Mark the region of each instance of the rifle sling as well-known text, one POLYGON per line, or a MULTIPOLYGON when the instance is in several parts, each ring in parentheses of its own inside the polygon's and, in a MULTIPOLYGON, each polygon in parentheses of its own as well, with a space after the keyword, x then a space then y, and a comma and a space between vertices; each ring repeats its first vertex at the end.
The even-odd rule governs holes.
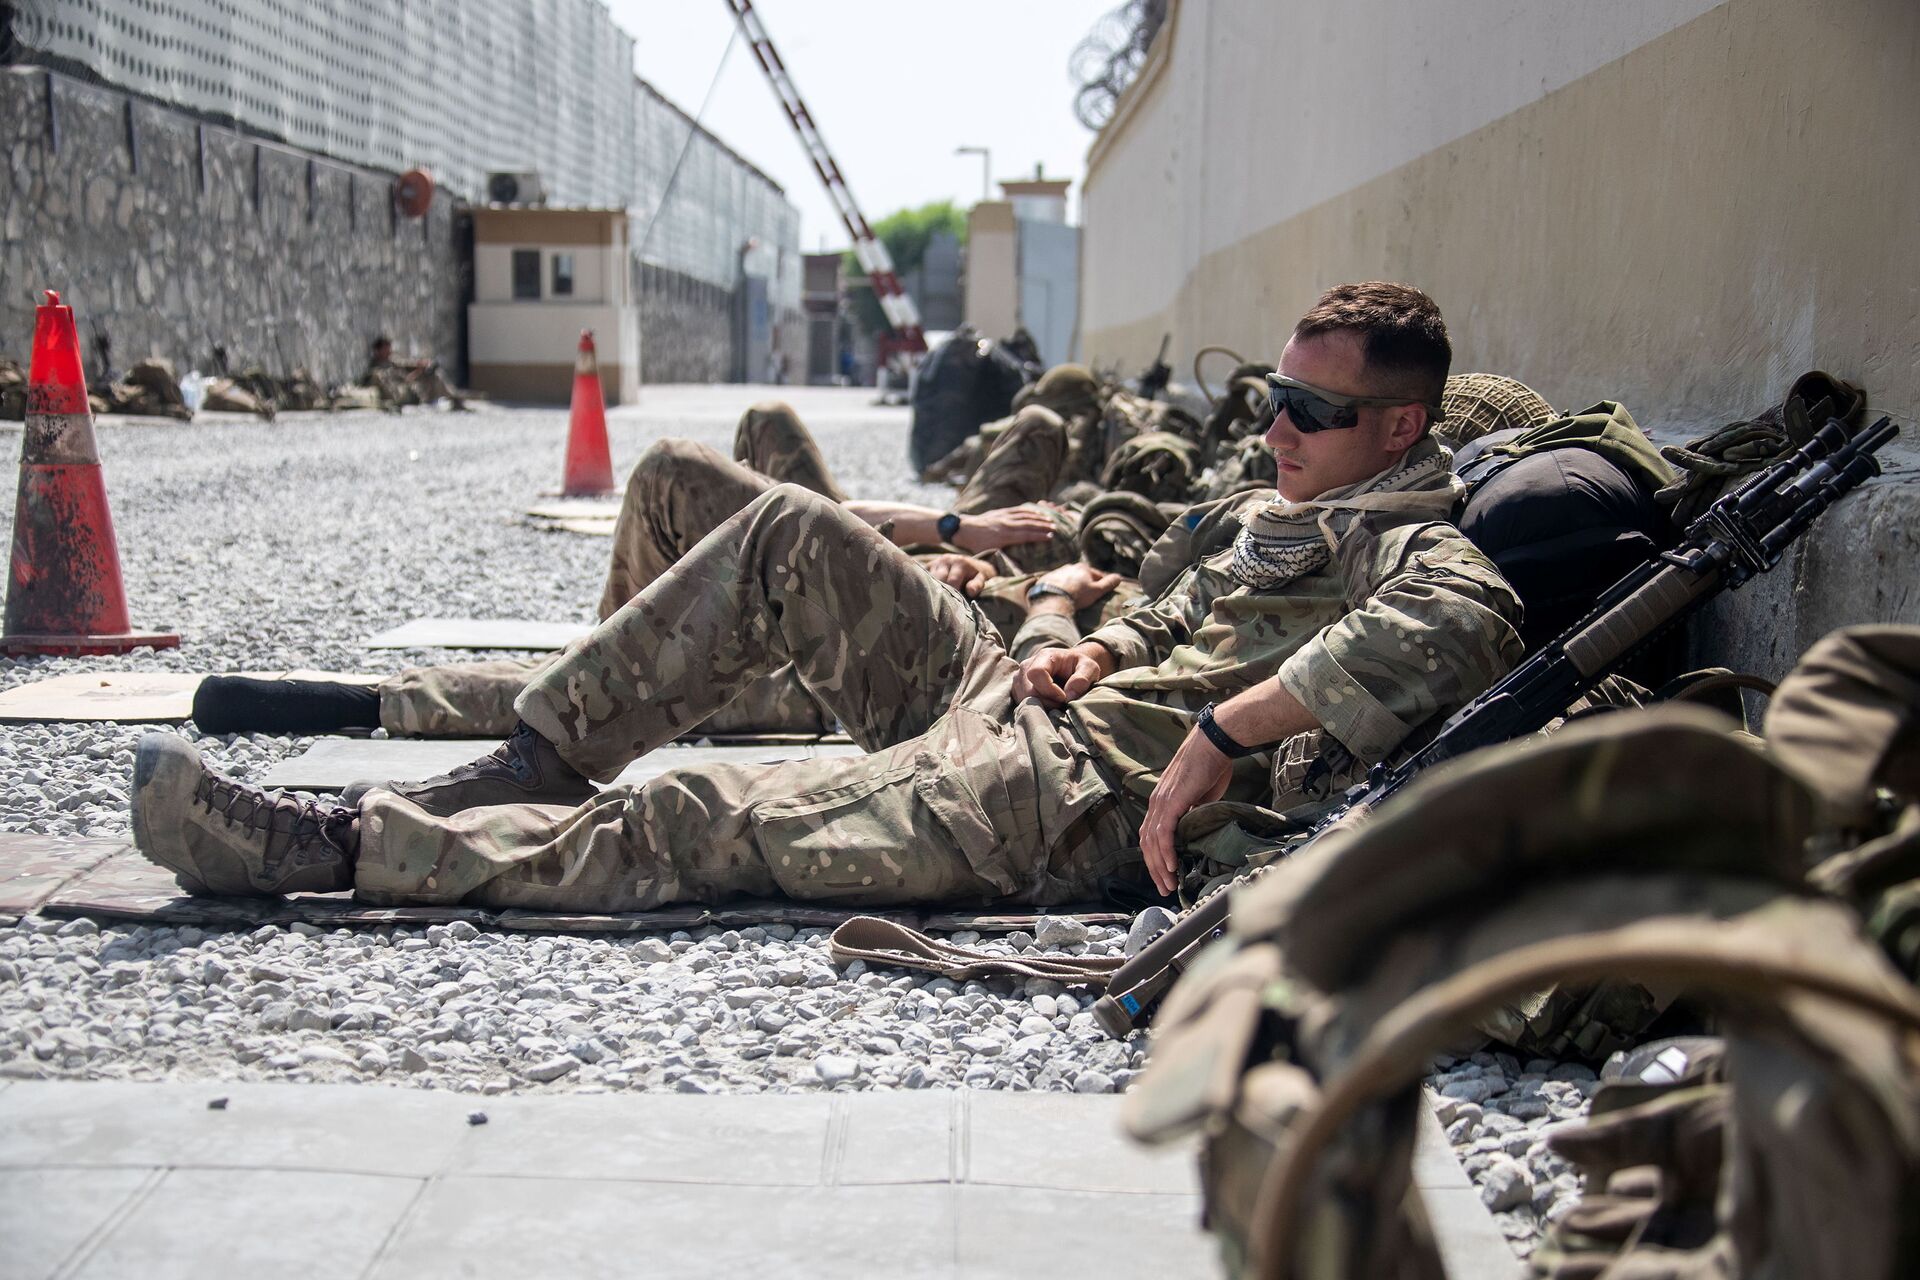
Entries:
POLYGON ((888 920, 860 915, 841 924, 830 937, 830 955, 836 964, 844 966, 857 959, 868 963, 928 972, 957 981, 993 977, 1035 978, 1104 989, 1111 973, 1124 962, 1120 956, 1063 956, 1009 957, 960 947, 888 920))

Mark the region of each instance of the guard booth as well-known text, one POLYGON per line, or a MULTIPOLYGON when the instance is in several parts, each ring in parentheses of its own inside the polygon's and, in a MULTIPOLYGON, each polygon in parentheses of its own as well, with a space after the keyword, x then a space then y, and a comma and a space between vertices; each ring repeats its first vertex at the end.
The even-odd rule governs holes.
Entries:
POLYGON ((570 401, 580 330, 594 331, 602 389, 608 406, 637 401, 640 381, 640 324, 628 267, 628 216, 625 210, 490 204, 473 210, 473 301, 468 308, 469 382, 496 400, 564 404, 570 401))

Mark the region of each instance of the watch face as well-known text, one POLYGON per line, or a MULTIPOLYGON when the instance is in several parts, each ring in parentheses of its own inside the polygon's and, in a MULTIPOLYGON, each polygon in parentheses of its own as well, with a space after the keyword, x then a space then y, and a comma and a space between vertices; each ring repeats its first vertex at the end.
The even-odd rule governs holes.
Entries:
POLYGON ((962 518, 956 513, 949 513, 940 517, 936 526, 938 534, 943 541, 950 541, 957 534, 962 518))

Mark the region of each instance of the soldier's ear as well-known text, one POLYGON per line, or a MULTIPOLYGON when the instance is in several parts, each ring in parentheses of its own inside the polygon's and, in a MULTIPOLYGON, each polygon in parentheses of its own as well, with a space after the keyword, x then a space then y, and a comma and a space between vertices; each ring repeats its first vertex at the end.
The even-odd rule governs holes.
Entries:
POLYGON ((1389 407, 1389 431, 1385 442, 1388 448, 1395 452, 1402 452, 1411 447, 1427 434, 1431 419, 1430 409, 1421 403, 1389 407))

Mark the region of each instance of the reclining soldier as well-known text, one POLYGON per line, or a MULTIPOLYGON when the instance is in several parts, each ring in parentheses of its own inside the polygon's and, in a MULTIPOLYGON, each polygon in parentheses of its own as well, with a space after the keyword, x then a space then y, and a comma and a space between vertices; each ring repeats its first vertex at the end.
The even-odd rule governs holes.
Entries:
MULTIPOLYGON (((957 546, 963 554, 931 552, 916 558, 933 576, 974 596, 1000 576, 1057 567, 1076 558, 1071 515, 1032 501, 1050 485, 1066 443, 1060 420, 1043 405, 1023 410, 948 513, 909 504, 847 499, 835 482, 813 438, 789 406, 770 401, 750 407, 741 417, 734 444, 735 462, 702 444, 673 438, 652 444, 636 465, 625 488, 597 616, 605 620, 670 568, 707 534, 782 480, 831 498, 905 547, 957 546)), ((192 716, 201 731, 312 733, 380 727, 397 736, 504 736, 516 724, 513 702, 530 679, 554 661, 548 656, 407 668, 377 685, 212 675, 196 691, 192 716)), ((788 670, 757 682, 705 724, 706 732, 825 732, 833 722, 788 670)), ((1051 586, 1086 605, 1119 583, 1109 574, 1056 574, 1051 586)), ((1004 598, 1033 580, 1021 575, 991 593, 989 615, 1009 642, 1025 616, 1024 608, 1007 609, 1004 598)))
POLYGON ((1298 797, 1272 795, 1267 747, 1301 733, 1324 733, 1362 761, 1377 760, 1487 686, 1519 655, 1517 598, 1489 562, 1446 522, 1460 490, 1443 449, 1427 438, 1452 355, 1437 306, 1409 285, 1368 283, 1332 288, 1299 322, 1281 358, 1274 394, 1281 408, 1268 435, 1280 463, 1276 499, 1249 512, 1230 547, 1189 566, 1160 597, 1070 648, 1046 649, 1017 665, 976 612, 840 505, 792 484, 765 492, 529 684, 516 703, 522 723, 492 755, 438 778, 370 790, 353 806, 306 802, 220 777, 180 737, 150 734, 137 754, 132 805, 136 846, 196 892, 249 895, 352 889, 365 901, 609 911, 765 894, 854 905, 1000 900, 1049 905, 1088 897, 1108 875, 1174 888, 1176 824, 1194 806, 1224 797, 1286 806, 1298 797), (671 770, 638 787, 594 787, 723 706, 754 680, 788 662, 868 755, 752 766, 704 765, 671 770))

